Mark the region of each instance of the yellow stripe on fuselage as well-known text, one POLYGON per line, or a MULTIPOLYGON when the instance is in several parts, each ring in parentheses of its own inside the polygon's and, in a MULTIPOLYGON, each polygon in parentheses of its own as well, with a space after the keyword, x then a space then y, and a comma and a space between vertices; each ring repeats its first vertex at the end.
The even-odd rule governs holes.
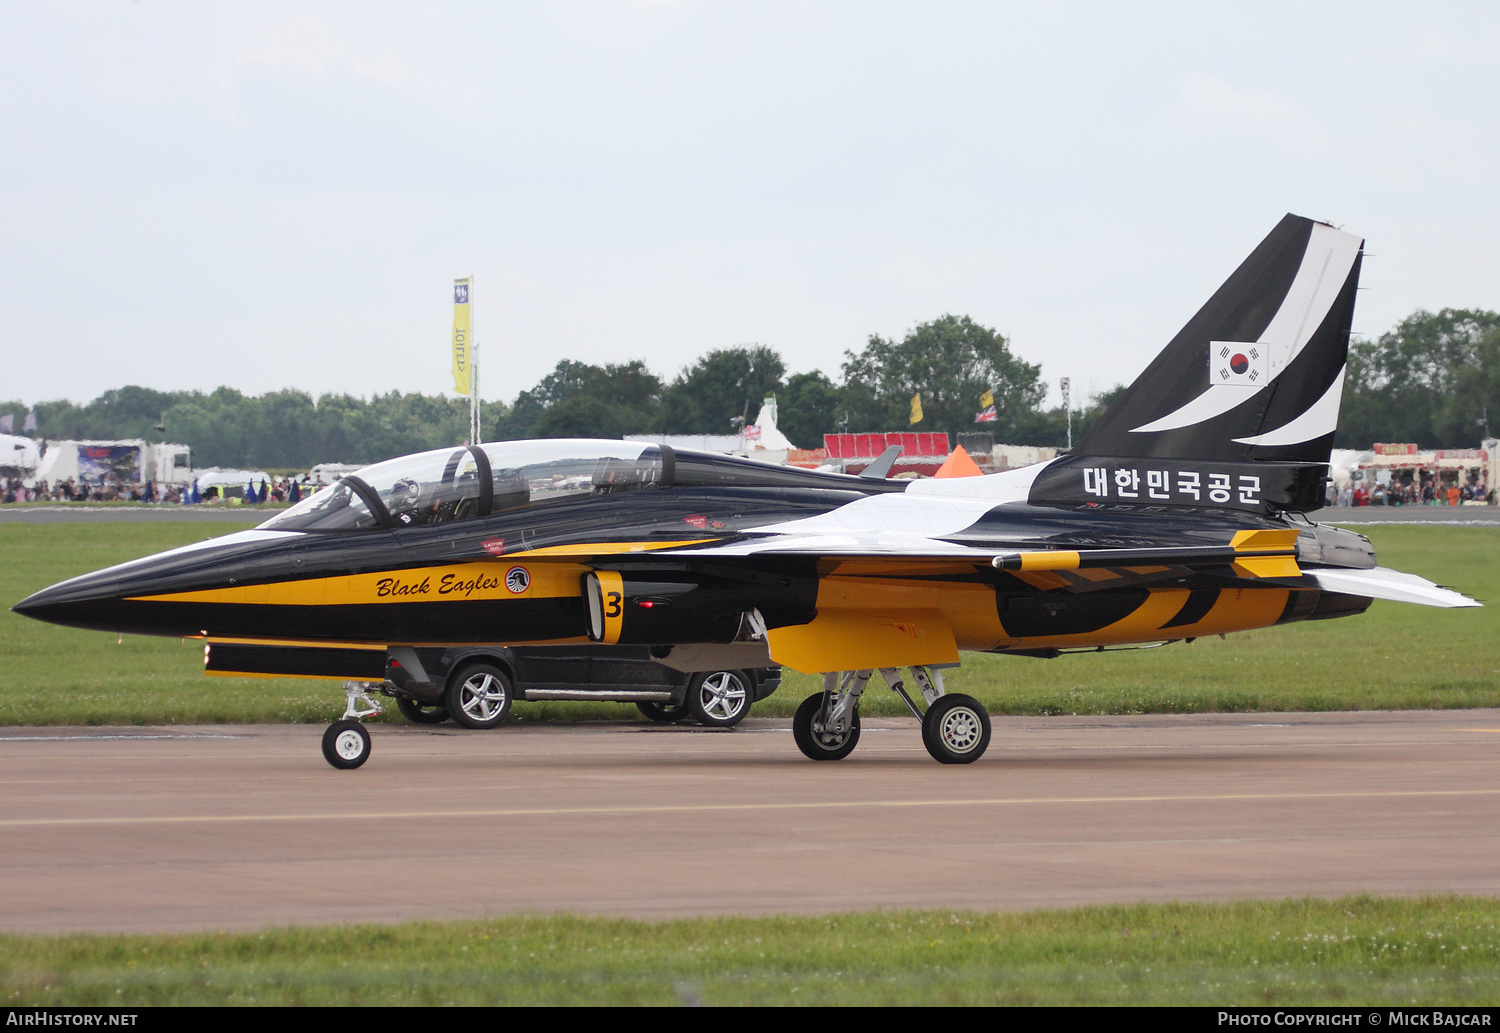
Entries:
POLYGON ((137 597, 130 601, 313 606, 577 597, 581 592, 580 579, 587 567, 576 563, 549 561, 533 563, 505 557, 493 560, 247 585, 137 597))
POLYGON ((580 593, 580 578, 589 568, 579 563, 559 562, 562 558, 608 556, 696 545, 713 539, 584 544, 540 548, 485 560, 362 574, 340 575, 133 597, 128 601, 284 605, 331 605, 577 597, 580 593), (525 573, 519 578, 508 577, 518 567, 525 573))

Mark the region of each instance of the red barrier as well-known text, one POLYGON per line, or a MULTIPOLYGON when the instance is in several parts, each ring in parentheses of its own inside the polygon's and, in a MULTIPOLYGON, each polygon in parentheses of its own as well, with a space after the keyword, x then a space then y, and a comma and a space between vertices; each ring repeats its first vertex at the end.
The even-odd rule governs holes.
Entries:
POLYGON ((824 448, 829 459, 870 459, 877 457, 893 444, 902 447, 902 459, 921 457, 946 457, 950 451, 948 434, 941 432, 885 432, 887 433, 832 434, 824 435, 824 448))

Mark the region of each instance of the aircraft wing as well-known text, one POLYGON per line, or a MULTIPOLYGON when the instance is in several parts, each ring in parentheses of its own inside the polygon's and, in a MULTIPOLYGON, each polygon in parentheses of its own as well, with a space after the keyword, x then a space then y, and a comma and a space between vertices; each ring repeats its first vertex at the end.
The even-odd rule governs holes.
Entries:
POLYGON ((678 558, 743 557, 816 557, 836 563, 831 572, 880 576, 887 571, 894 576, 912 576, 927 568, 934 574, 983 564, 1012 575, 1038 589, 1089 592, 1130 584, 1147 584, 1212 571, 1241 578, 1265 578, 1342 594, 1446 608, 1475 607, 1483 604, 1423 578, 1384 567, 1369 569, 1301 567, 1296 560, 1297 529, 1238 530, 1225 545, 1169 545, 1141 548, 1000 548, 953 542, 925 535, 897 532, 775 534, 659 551, 654 555, 678 558), (862 561, 856 570, 840 570, 843 561, 862 561))
POLYGON ((986 565, 1012 574, 1040 589, 1063 588, 1084 592, 1101 582, 1097 574, 1070 578, 1057 572, 1085 571, 1130 574, 1138 581, 1172 577, 1186 570, 1230 568, 1241 577, 1298 577, 1301 573, 1295 561, 1297 530, 1237 530, 1224 545, 1168 545, 1140 548, 1002 548, 991 545, 958 543, 923 535, 895 532, 777 534, 661 551, 656 555, 693 558, 785 556, 899 561, 904 569, 923 560, 986 565))

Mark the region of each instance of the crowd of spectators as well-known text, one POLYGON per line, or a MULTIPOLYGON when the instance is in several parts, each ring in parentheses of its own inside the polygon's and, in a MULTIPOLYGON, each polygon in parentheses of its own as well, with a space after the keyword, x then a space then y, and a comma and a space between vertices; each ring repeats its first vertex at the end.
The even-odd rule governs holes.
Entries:
POLYGON ((97 483, 70 478, 52 483, 40 481, 28 487, 20 477, 0 478, 0 504, 40 501, 78 502, 126 501, 159 504, 294 504, 317 489, 305 475, 300 481, 292 477, 247 482, 243 487, 211 486, 206 490, 201 490, 196 480, 189 484, 121 481, 111 475, 107 475, 97 483))
POLYGON ((1340 487, 1329 484, 1326 505, 1344 507, 1421 505, 1456 506, 1471 502, 1495 504, 1494 494, 1482 480, 1470 483, 1443 482, 1433 478, 1425 478, 1419 482, 1382 484, 1351 480, 1340 487))
MULTIPOLYGON (((258 485, 253 481, 248 482, 238 498, 239 503, 246 505, 296 503, 317 489, 310 482, 310 477, 304 476, 300 482, 294 477, 279 478, 269 481, 261 479, 258 485)), ((203 501, 211 502, 222 495, 217 488, 210 488, 203 501)))
POLYGON ((11 503, 35 501, 96 501, 181 502, 183 497, 183 485, 123 482, 107 477, 98 483, 70 478, 52 483, 40 481, 29 487, 19 477, 0 479, 0 503, 11 503))

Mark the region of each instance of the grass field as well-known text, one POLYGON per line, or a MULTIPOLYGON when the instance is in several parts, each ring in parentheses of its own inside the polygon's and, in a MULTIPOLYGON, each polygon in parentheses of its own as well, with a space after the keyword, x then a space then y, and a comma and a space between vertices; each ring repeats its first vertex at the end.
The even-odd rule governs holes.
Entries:
POLYGON ((11 1006, 267 1005, 614 1004, 899 1004, 1418 1005, 1493 1005, 1500 993, 1500 901, 1455 896, 1402 901, 1360 897, 1337 900, 1119 906, 1012 914, 879 912, 807 917, 693 919, 655 923, 563 916, 169 936, 0 937, 0 1003, 11 1006))
MULTIPOLYGON (((996 714, 1040 714, 1440 708, 1500 706, 1500 609, 1447 610, 1378 602, 1364 616, 1309 623, 1145 650, 1067 656, 1049 661, 968 653, 963 669, 949 673, 948 688, 977 696, 996 714)), ((0 615, 0 649, 8 675, 0 684, 0 724, 110 724, 329 721, 341 711, 344 699, 336 683, 296 679, 205 678, 200 643, 78 631, 32 622, 7 611, 0 615)), ((107 565, 239 529, 234 524, 122 523, 100 524, 0 524, 0 599, 7 607, 38 588, 107 565)), ((1367 527, 1383 564, 1428 577, 1484 600, 1500 600, 1500 528, 1431 526, 1367 527)), ((638 713, 629 705, 542 702, 516 705, 514 720, 636 719, 638 713)), ((787 672, 783 688, 753 711, 759 716, 787 716, 820 683, 813 677, 787 672)), ((893 694, 877 688, 864 700, 865 713, 894 715, 906 712, 893 694)), ((401 721, 393 707, 386 719, 401 721)))

